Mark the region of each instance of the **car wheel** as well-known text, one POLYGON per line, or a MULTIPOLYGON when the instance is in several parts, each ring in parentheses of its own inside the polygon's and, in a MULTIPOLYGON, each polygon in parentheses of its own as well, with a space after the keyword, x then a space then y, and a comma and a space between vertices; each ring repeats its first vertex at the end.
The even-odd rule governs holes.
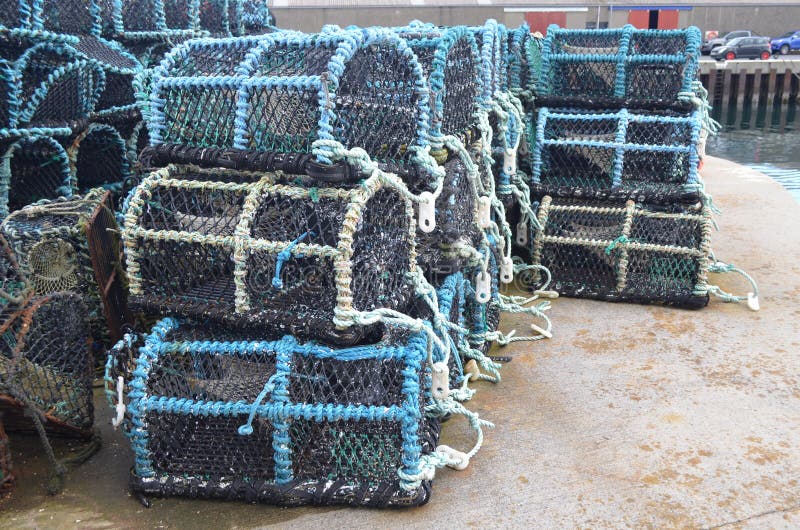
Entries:
POLYGON ((787 55, 789 52, 789 45, 787 44, 785 44, 780 47, 780 54, 783 55, 787 55))
POLYGON ((769 60, 771 56, 771 54, 767 51, 763 51, 761 54, 761 59, 764 60, 769 60))
POLYGON ((731 51, 726 53, 725 58, 727 60, 733 60, 736 58, 736 54, 735 53, 731 51))

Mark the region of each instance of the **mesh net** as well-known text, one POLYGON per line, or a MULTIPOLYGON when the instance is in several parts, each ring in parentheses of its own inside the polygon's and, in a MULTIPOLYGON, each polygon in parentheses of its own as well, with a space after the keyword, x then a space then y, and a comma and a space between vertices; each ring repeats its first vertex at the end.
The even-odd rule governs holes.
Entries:
POLYGON ((554 290, 568 296, 646 303, 655 302, 684 307, 701 307, 707 304, 706 277, 709 261, 711 223, 710 214, 705 207, 688 207, 676 205, 664 207, 638 205, 632 201, 625 203, 610 203, 554 199, 544 196, 538 211, 538 219, 544 230, 536 232, 532 248, 532 263, 544 265, 552 272, 554 290))
POLYGON ((99 63, 105 69, 105 82, 103 90, 96 104, 96 111, 107 111, 136 104, 133 86, 133 76, 141 70, 141 65, 133 56, 124 51, 116 44, 93 36, 81 35, 74 47, 88 58, 99 63))
POLYGON ((532 183, 536 192, 567 196, 581 194, 585 196, 628 197, 662 201, 699 191, 700 181, 697 169, 699 159, 696 147, 700 135, 701 121, 697 110, 689 115, 670 111, 652 111, 646 114, 622 110, 617 112, 597 111, 576 111, 542 108, 539 111, 533 157, 532 183))
POLYGON ((371 180, 361 189, 304 188, 268 182, 270 174, 257 184, 224 183, 202 180, 220 174, 215 171, 201 172, 188 168, 171 169, 173 180, 146 179, 133 195, 124 232, 132 302, 141 308, 155 313, 205 318, 210 316, 240 323, 271 324, 299 336, 351 342, 360 335, 333 330, 333 317, 352 308, 362 311, 384 308, 402 310, 408 299, 406 273, 412 269, 413 223, 411 205, 398 193, 371 180))
POLYGON ((139 396, 130 395, 128 424, 133 444, 138 447, 132 480, 132 489, 150 494, 234 498, 282 504, 418 505, 427 501, 430 483, 414 488, 402 486, 398 470, 416 470, 421 456, 433 450, 438 433, 438 423, 423 416, 425 379, 417 367, 426 355, 426 339, 416 334, 403 344, 390 337, 378 344, 339 350, 298 342, 289 336, 277 341, 249 342, 185 342, 185 334, 174 321, 166 320, 156 325, 144 349, 116 347, 109 357, 107 380, 115 384, 121 368, 150 349, 155 355, 147 370, 137 370, 127 388, 142 387, 139 396), (172 406, 178 402, 191 404, 189 408, 172 406))
POLYGON ((33 409, 46 420, 46 425, 59 432, 83 434, 90 430, 93 422, 92 388, 93 362, 88 345, 89 329, 86 310, 80 296, 73 293, 56 293, 47 296, 33 299, 29 305, 7 318, 0 328, 2 335, 0 342, 0 406, 7 411, 17 412, 24 407, 33 409))
POLYGON ((22 272, 29 281, 36 295, 46 295, 53 292, 68 289, 80 294, 88 308, 93 338, 103 343, 120 338, 118 322, 127 314, 124 291, 125 278, 121 268, 120 243, 113 212, 110 193, 94 189, 82 197, 63 199, 27 207, 11 214, 3 224, 3 231, 19 262, 22 272))
POLYGON ((44 25, 44 29, 55 33, 80 34, 88 35, 96 32, 100 23, 98 13, 94 13, 94 0, 41 0, 41 16, 44 25))
POLYGON ((112 127, 106 125, 92 124, 86 131, 77 137, 70 149, 70 154, 74 167, 79 192, 84 193, 93 188, 102 186, 116 191, 121 189, 122 184, 129 174, 128 155, 125 143, 116 130, 112 127))
POLYGON ((375 160, 401 166, 405 163, 410 144, 424 141, 426 132, 423 126, 424 102, 420 79, 413 60, 402 52, 398 38, 387 33, 368 38, 359 33, 301 36, 277 33, 260 39, 247 38, 213 42, 196 41, 172 54, 173 61, 168 69, 157 71, 153 84, 157 87, 149 126, 154 144, 178 144, 201 147, 226 147, 288 153, 307 153, 316 138, 331 137, 345 145, 362 147, 375 160), (359 42, 355 49, 345 54, 339 46, 346 35, 359 42), (346 64, 341 75, 333 66, 332 58, 338 53, 346 64), (248 72, 225 83, 219 83, 217 76, 232 74, 248 72), (256 52, 258 59, 248 62, 243 59, 250 52, 256 52), (320 79, 327 79, 329 84, 323 91, 320 79))
POLYGON ((473 34, 462 27, 452 28, 442 30, 431 26, 424 26, 420 28, 412 27, 400 28, 398 31, 417 55, 421 67, 428 82, 433 101, 433 111, 431 127, 431 134, 457 135, 473 125, 475 114, 478 110, 481 93, 480 75, 481 71, 477 45, 473 34))
POLYGON ((72 193, 73 181, 67 154, 63 146, 55 140, 48 137, 34 137, 22 139, 11 147, 8 154, 9 187, 8 194, 8 211, 14 211, 34 202, 44 199, 52 199, 72 193))
POLYGON ((30 24, 30 15, 25 12, 23 0, 0 0, 0 26, 4 26, 7 28, 27 28, 30 24))
POLYGON ((20 115, 20 124, 43 127, 52 126, 71 126, 73 122, 86 119, 94 109, 99 95, 99 89, 104 84, 104 75, 99 66, 82 60, 78 60, 49 72, 49 76, 30 93, 30 99, 23 99, 20 115))
POLYGON ((542 70, 539 80, 537 95, 545 99, 544 104, 555 106, 570 101, 592 101, 596 104, 622 103, 626 106, 647 105, 671 105, 678 101, 680 92, 690 91, 697 74, 701 37, 698 29, 693 27, 683 30, 638 30, 629 25, 621 29, 605 30, 567 30, 552 26, 548 30, 542 53, 542 70))

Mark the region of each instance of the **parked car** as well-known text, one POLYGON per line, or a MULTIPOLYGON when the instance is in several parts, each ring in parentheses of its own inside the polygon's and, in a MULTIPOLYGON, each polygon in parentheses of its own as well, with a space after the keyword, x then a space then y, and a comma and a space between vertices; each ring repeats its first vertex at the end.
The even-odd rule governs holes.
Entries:
POLYGON ((778 54, 785 55, 792 51, 800 50, 800 30, 793 30, 771 40, 771 49, 774 54, 778 54))
POLYGON ((711 56, 717 60, 750 59, 760 59, 767 60, 772 56, 770 46, 769 39, 765 37, 739 37, 731 40, 724 45, 718 47, 713 50, 711 56))
POLYGON ((701 48, 701 55, 710 55, 715 48, 726 44, 733 39, 744 37, 754 37, 759 35, 749 30, 738 30, 729 32, 723 36, 708 40, 702 43, 701 48))

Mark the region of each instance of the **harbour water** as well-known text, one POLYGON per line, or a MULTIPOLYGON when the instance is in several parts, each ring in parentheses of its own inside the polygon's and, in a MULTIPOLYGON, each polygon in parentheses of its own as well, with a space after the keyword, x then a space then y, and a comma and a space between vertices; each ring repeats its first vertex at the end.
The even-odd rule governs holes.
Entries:
MULTIPOLYGON (((735 114, 729 114, 723 124, 723 130, 715 137, 709 139, 707 150, 709 155, 725 158, 756 169, 772 177, 790 191, 800 203, 800 128, 796 122, 797 103, 790 103, 789 105, 774 109, 768 122, 766 108, 743 108, 741 119, 737 120, 735 114), (752 112, 756 112, 753 127, 749 127, 751 121, 750 116, 752 112), (742 124, 737 127, 737 121, 742 124)), ((719 120, 718 112, 713 112, 714 117, 719 120)))

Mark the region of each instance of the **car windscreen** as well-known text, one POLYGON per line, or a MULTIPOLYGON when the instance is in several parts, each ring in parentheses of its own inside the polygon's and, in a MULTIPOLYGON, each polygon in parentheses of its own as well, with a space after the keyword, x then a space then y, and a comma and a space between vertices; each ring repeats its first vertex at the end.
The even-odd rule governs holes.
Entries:
POLYGON ((744 43, 745 39, 744 37, 739 37, 731 40, 727 42, 728 47, 729 46, 736 46, 744 43))

